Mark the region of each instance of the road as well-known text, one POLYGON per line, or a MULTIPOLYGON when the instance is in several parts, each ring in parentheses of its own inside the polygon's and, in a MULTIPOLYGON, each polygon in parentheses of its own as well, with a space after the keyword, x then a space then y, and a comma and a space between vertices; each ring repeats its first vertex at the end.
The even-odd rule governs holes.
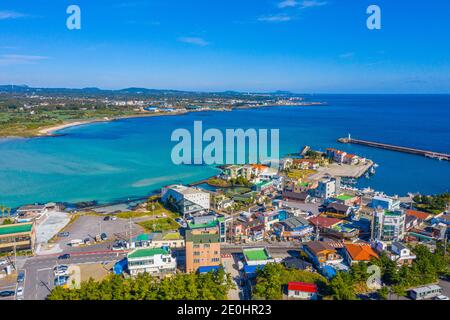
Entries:
POLYGON ((58 264, 72 265, 76 264, 77 265, 91 263, 113 262, 121 259, 126 254, 110 251, 106 251, 104 252, 86 252, 72 253, 70 259, 64 260, 58 260, 58 255, 40 256, 29 258, 24 265, 23 270, 25 273, 24 298, 27 300, 44 300, 54 287, 54 281, 53 268, 58 264))

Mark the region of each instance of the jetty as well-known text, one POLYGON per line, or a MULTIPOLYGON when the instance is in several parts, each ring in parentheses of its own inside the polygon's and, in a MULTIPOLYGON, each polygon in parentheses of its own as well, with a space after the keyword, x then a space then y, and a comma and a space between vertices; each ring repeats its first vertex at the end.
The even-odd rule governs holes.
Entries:
POLYGON ((350 134, 347 138, 339 138, 337 142, 348 144, 357 144, 377 148, 406 153, 425 156, 426 157, 441 160, 445 160, 450 161, 450 154, 443 153, 426 150, 417 149, 413 148, 382 143, 376 142, 357 139, 351 138, 350 134))

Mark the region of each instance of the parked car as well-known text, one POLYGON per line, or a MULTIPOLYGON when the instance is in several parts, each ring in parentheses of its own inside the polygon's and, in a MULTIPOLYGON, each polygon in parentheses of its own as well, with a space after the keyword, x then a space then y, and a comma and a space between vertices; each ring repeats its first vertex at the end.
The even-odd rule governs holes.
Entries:
POLYGON ((16 296, 19 297, 23 296, 23 287, 18 287, 16 292, 16 296))
POLYGON ((84 244, 87 245, 89 245, 91 242, 90 238, 85 238, 84 240, 84 244))
POLYGON ((70 259, 71 255, 70 257, 70 254, 66 253, 66 254, 61 255, 57 258, 61 260, 67 259, 70 259))
POLYGON ((0 293, 0 297, 8 297, 13 296, 16 294, 14 293, 16 292, 12 291, 6 290, 8 291, 1 291, 0 293))
POLYGON ((100 238, 103 242, 104 241, 108 239, 107 234, 105 233, 101 233, 100 238))
POLYGON ((103 219, 103 221, 109 221, 110 219, 110 217, 109 216, 105 216, 103 219))
POLYGON ((68 268, 68 266, 66 265, 58 265, 56 266, 55 266, 53 270, 55 271, 62 270, 67 270, 68 268))
POLYGON ((110 220, 111 219, 113 221, 117 220, 117 217, 115 216, 111 216, 110 220))
POLYGON ((70 276, 59 276, 54 279, 54 285, 57 286, 61 286, 67 284, 69 277, 70 276))
POLYGON ((68 232, 62 232, 57 235, 60 237, 67 237, 71 234, 68 232))
POLYGON ((436 300, 442 300, 440 301, 450 300, 450 298, 448 296, 442 295, 438 295, 440 296, 437 296, 433 299, 436 300))
POLYGON ((68 273, 68 269, 59 269, 54 272, 55 276, 66 276, 70 275, 68 273))
POLYGON ((18 273, 17 280, 18 283, 22 283, 24 281, 25 277, 25 273, 22 271, 21 271, 18 273))

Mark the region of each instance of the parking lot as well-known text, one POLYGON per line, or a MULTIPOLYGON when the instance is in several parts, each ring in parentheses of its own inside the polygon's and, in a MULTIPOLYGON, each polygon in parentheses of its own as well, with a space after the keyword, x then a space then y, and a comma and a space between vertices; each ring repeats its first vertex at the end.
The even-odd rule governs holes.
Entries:
MULTIPOLYGON (((0 279, 0 291, 16 291, 17 285, 16 279, 17 277, 16 273, 14 273, 12 274, 0 279)), ((0 297, 0 301, 3 300, 14 300, 15 298, 15 296, 13 294, 12 296, 6 297, 0 297)))
POLYGON ((109 239, 103 244, 96 244, 88 247, 95 247, 96 250, 105 249, 109 249, 112 241, 121 239, 122 240, 128 240, 130 236, 130 225, 131 227, 131 234, 134 236, 144 231, 143 228, 132 222, 131 223, 127 220, 121 219, 104 221, 104 217, 100 216, 91 216, 87 215, 78 217, 74 222, 64 229, 64 231, 70 234, 66 237, 58 237, 56 243, 65 252, 80 251, 80 248, 72 247, 70 244, 72 240, 79 240, 90 239, 91 244, 95 244, 95 236, 105 232, 109 239))

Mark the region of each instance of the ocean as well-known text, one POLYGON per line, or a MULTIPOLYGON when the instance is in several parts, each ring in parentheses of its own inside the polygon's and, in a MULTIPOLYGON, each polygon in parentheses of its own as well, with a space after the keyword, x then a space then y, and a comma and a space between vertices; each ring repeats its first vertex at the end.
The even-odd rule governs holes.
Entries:
POLYGON ((194 121, 202 120, 204 128, 231 129, 263 128, 280 130, 280 154, 299 152, 305 144, 319 150, 333 147, 372 159, 379 165, 376 174, 369 179, 361 178, 357 187, 368 187, 391 194, 404 195, 409 192, 433 194, 450 190, 450 162, 431 159, 419 156, 355 145, 344 145, 337 142, 337 138, 350 134, 356 138, 440 152, 450 153, 450 95, 315 95, 305 97, 312 101, 325 101, 327 105, 317 106, 295 107, 282 106, 235 110, 231 112, 204 111, 175 116, 148 117, 89 124, 64 129, 58 132, 61 136, 56 137, 0 139, 0 204, 11 207, 32 203, 56 201, 71 203, 96 200, 102 203, 124 200, 130 197, 142 197, 165 185, 173 183, 191 183, 219 173, 215 167, 206 166, 174 165, 171 160, 171 150, 176 143, 170 140, 172 131, 178 128, 192 129, 194 121))

